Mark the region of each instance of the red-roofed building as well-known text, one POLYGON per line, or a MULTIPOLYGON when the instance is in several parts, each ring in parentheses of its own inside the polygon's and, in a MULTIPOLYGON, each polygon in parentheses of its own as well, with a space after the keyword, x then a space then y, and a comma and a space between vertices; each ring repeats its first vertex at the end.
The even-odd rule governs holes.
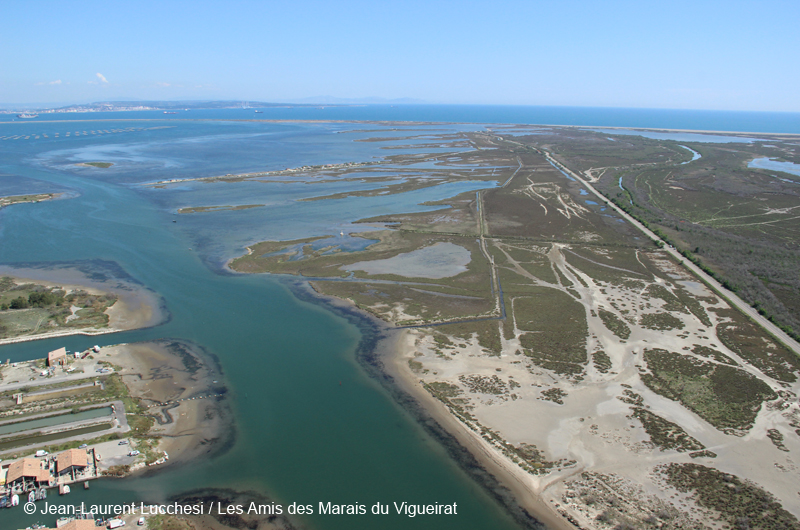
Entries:
POLYGON ((6 483, 7 487, 12 488, 21 487, 24 491, 36 487, 45 486, 49 485, 53 478, 48 470, 43 467, 41 460, 30 458, 24 458, 14 462, 9 466, 6 478, 6 483))
POLYGON ((74 475, 78 472, 83 471, 88 465, 88 458, 86 450, 82 449, 70 449, 59 454, 56 461, 56 472, 59 477, 68 474, 74 479, 74 475))
POLYGON ((50 351, 48 354, 47 365, 51 367, 58 365, 64 366, 67 362, 67 358, 65 346, 56 350, 50 351))

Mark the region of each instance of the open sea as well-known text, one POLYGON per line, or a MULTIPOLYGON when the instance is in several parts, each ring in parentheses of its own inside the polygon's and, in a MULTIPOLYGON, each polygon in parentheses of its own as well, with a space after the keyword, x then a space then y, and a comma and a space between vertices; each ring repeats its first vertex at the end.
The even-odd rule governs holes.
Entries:
MULTIPOLYGON (((375 215, 433 209, 422 204, 487 186, 480 181, 448 184, 395 195, 303 202, 301 198, 380 187, 380 183, 278 179, 274 182, 209 183, 187 182, 164 188, 145 187, 141 183, 342 162, 363 162, 419 149, 381 149, 388 144, 354 140, 406 134, 389 125, 355 124, 327 120, 450 122, 425 128, 451 131, 480 129, 482 123, 526 123, 786 133, 800 133, 800 114, 526 107, 434 106, 356 106, 349 107, 249 109, 193 110, 170 115, 155 111, 42 115, 32 120, 16 120, 13 115, 0 115, 0 196, 64 191, 64 199, 0 209, 0 265, 75 268, 101 275, 113 271, 160 294, 169 320, 157 327, 90 338, 79 336, 0 346, 0 359, 16 361, 43 357, 47 351, 63 346, 72 351, 92 346, 168 338, 191 341, 220 358, 236 422, 235 444, 222 455, 145 477, 94 481, 89 491, 76 487, 68 497, 49 496, 50 502, 100 504, 160 501, 187 491, 211 487, 262 492, 281 504, 408 502, 458 504, 458 516, 308 516, 299 520, 308 529, 518 529, 507 512, 450 458, 444 448, 413 420, 357 362, 356 350, 369 328, 298 292, 290 283, 269 275, 234 275, 225 271, 224 262, 243 253, 248 244, 267 239, 290 239, 365 230, 352 222, 375 215), (183 206, 265 204, 263 208, 176 215, 183 206), (89 161, 114 162, 109 169, 80 168, 74 164, 89 161), (321 120, 276 123, 252 120, 321 120)), ((38 522, 54 526, 56 517, 27 516, 18 508, 0 511, 0 529, 20 528, 38 522)))

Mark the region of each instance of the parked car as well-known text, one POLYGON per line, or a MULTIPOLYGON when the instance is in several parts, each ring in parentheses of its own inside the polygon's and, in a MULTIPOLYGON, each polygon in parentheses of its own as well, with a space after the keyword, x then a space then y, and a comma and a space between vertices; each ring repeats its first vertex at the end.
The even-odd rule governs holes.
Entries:
POLYGON ((127 445, 129 443, 128 440, 121 440, 118 445, 127 445))
POLYGON ((140 517, 138 520, 137 524, 140 526, 143 526, 145 523, 145 519, 144 517, 140 517))
POLYGON ((88 447, 88 445, 86 444, 81 444, 79 447, 79 449, 84 449, 88 447))
POLYGON ((128 453, 128 456, 138 456, 140 453, 141 452, 137 450, 133 450, 128 453))

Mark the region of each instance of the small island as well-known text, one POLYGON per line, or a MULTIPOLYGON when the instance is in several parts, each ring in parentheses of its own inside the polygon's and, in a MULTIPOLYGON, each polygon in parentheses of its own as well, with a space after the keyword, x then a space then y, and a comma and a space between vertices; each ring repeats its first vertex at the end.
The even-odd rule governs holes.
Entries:
POLYGON ((78 163, 74 165, 81 167, 89 167, 100 168, 105 169, 110 167, 115 164, 109 162, 85 162, 81 163, 78 163))
POLYGON ((0 197, 0 209, 13 204, 28 203, 34 203, 54 199, 60 196, 60 193, 44 193, 42 194, 34 194, 11 196, 0 197))
POLYGON ((177 212, 181 214, 198 213, 229 210, 230 211, 235 211, 261 207, 266 206, 263 204, 249 204, 245 205, 221 205, 205 206, 187 207, 178 209, 177 212))

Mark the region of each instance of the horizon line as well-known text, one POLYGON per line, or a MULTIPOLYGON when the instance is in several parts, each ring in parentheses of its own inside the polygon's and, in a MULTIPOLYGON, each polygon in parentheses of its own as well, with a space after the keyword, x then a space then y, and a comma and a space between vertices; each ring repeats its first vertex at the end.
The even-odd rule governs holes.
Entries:
MULTIPOLYGON (((165 118, 170 121, 210 121, 276 123, 348 123, 371 124, 439 124, 466 123, 492 125, 557 127, 583 129, 602 129, 665 132, 674 133, 740 135, 783 136, 800 137, 800 133, 729 130, 719 130, 660 128, 654 127, 586 125, 564 124, 530 123, 476 122, 427 121, 413 120, 359 120, 337 119, 270 119, 204 118, 165 118)), ((102 118, 95 119, 56 120, 50 123, 112 122, 117 121, 164 121, 164 118, 102 118)), ((38 122, 32 121, 18 121, 4 122, 0 121, 0 124, 33 124, 38 122)))
MULTIPOLYGON (((56 110, 105 104, 115 104, 119 106, 152 103, 227 103, 264 104, 266 107, 250 107, 254 109, 275 106, 312 106, 335 107, 364 106, 435 106, 508 107, 551 108, 599 109, 638 110, 661 111, 694 112, 749 113, 774 114, 800 114, 800 110, 745 110, 694 108, 656 107, 628 107, 608 105, 573 105, 560 104, 556 105, 513 103, 436 103, 421 101, 407 102, 408 98, 387 99, 383 102, 359 102, 357 98, 333 98, 337 99, 352 99, 357 101, 325 102, 293 101, 262 101, 251 99, 240 99, 225 98, 223 99, 114 99, 98 100, 87 103, 20 103, 0 102, 0 112, 13 112, 17 110, 13 106, 25 107, 29 110, 56 110)), ((164 110, 163 109, 126 109, 131 112, 139 110, 164 110)), ((122 112, 115 110, 110 110, 107 112, 122 112)))

